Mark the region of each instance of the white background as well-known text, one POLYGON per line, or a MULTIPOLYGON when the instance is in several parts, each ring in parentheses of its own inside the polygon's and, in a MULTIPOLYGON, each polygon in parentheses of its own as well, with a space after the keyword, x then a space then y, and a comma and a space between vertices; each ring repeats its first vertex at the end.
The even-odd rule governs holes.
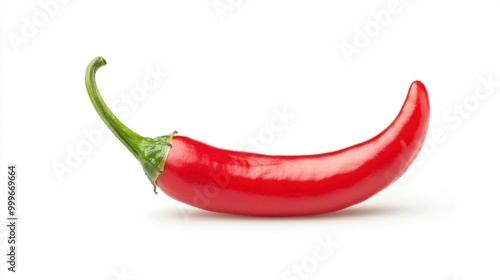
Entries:
POLYGON ((1 1, 0 61, 2 177, 5 184, 7 163, 18 165, 18 273, 6 271, 6 186, 1 187, 1 279, 104 279, 108 280, 203 279, 412 279, 462 280, 467 279, 499 279, 500 244, 498 160, 499 156, 500 52, 498 2, 476 1, 402 1, 392 4, 388 1, 225 1, 60 1, 1 1), (109 62, 96 74, 104 100, 120 109, 121 120, 142 135, 157 136, 174 131, 223 148, 251 150, 244 142, 251 137, 258 138, 258 152, 273 154, 304 154, 335 150, 368 139, 386 127, 399 111, 412 80, 420 79, 427 86, 431 98, 432 116, 426 147, 407 175, 395 184, 362 204, 331 214, 298 218, 254 218, 210 213, 184 205, 160 193, 156 196, 136 159, 106 130, 99 130, 101 123, 89 100, 84 85, 84 72, 88 63, 99 54, 109 62), (158 77, 156 87, 139 96, 138 89, 153 68, 169 74, 158 77), (290 115, 282 130, 270 132, 269 123, 283 109, 290 115), (314 251, 322 250, 320 240, 334 242, 335 246, 322 261, 316 260, 314 251), (349 44, 358 51, 346 57, 341 47, 349 44), (487 91, 480 79, 491 79, 496 84, 487 91), (375 17, 389 13, 380 24, 375 17), (87 141, 86 133, 94 136, 94 144, 87 141), (292 274, 294 265, 304 274, 292 274), (367 27, 371 35, 362 40, 367 27), (433 140, 434 133, 443 135, 433 140))

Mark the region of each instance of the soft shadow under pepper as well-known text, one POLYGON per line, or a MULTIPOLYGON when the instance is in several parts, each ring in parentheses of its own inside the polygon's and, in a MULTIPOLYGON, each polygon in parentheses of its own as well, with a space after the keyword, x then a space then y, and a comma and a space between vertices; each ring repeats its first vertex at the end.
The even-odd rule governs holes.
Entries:
POLYGON ((227 150, 214 147, 188 137, 178 135, 174 132, 168 135, 151 138, 141 136, 127 128, 110 110, 103 100, 98 90, 95 79, 96 71, 107 62, 101 57, 96 57, 88 66, 86 72, 86 87, 91 100, 97 112, 109 128, 141 163, 156 192, 157 187, 174 199, 196 207, 211 211, 234 214, 258 216, 297 216, 318 214, 336 211, 354 205, 367 199, 388 186, 403 175, 420 151, 426 136, 430 115, 430 109, 427 91, 422 82, 416 81, 411 84, 405 101, 399 113, 391 124, 379 134, 368 140, 340 150, 321 154, 294 156, 286 155, 279 156, 227 150))

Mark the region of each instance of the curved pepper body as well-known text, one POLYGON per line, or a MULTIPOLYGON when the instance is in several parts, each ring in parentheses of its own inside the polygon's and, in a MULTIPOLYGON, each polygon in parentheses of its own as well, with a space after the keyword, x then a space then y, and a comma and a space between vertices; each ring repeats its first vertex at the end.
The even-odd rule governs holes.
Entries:
POLYGON ((398 179, 408 168, 419 152, 424 142, 429 122, 430 110, 427 91, 421 82, 417 81, 411 85, 403 106, 396 118, 384 131, 369 140, 337 151, 320 154, 300 156, 280 156, 231 151, 217 148, 187 137, 177 135, 172 137, 172 146, 168 152, 163 171, 157 178, 156 183, 163 192, 180 201, 209 211, 256 216, 293 216, 319 214, 339 210, 366 200, 398 179))

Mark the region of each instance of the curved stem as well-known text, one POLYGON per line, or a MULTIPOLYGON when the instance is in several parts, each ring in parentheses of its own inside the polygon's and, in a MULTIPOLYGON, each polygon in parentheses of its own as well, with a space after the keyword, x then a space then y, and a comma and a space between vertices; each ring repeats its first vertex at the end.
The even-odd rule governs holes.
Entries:
POLYGON ((85 83, 88 93, 94 107, 101 118, 113 133, 129 150, 136 158, 139 154, 137 144, 144 138, 131 130, 120 121, 111 111, 105 103, 101 96, 96 84, 95 75, 99 68, 106 65, 106 61, 101 57, 97 57, 87 66, 85 83))
POLYGON ((146 174, 154 186, 154 190, 156 194, 156 180, 159 174, 163 173, 163 168, 169 148, 170 148, 173 136, 176 132, 168 135, 151 138, 144 137, 131 130, 116 117, 105 103, 101 96, 97 86, 95 76, 98 69, 107 64, 103 57, 95 57, 89 64, 86 70, 85 81, 87 91, 94 107, 101 118, 113 133, 141 163, 146 174))

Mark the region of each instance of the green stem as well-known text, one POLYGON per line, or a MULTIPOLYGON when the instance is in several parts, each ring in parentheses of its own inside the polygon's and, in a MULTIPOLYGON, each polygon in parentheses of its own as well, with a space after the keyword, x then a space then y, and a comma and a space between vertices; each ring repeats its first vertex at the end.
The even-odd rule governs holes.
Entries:
POLYGON ((154 191, 156 194, 156 180, 158 175, 162 173, 167 154, 171 145, 173 135, 176 133, 175 131, 171 134, 154 138, 148 138, 140 135, 131 130, 120 121, 111 111, 105 103, 101 96, 97 86, 95 76, 98 69, 107 64, 103 57, 97 57, 91 61, 86 70, 85 81, 87 91, 94 107, 101 118, 113 133, 141 163, 146 174, 154 187, 154 191))

